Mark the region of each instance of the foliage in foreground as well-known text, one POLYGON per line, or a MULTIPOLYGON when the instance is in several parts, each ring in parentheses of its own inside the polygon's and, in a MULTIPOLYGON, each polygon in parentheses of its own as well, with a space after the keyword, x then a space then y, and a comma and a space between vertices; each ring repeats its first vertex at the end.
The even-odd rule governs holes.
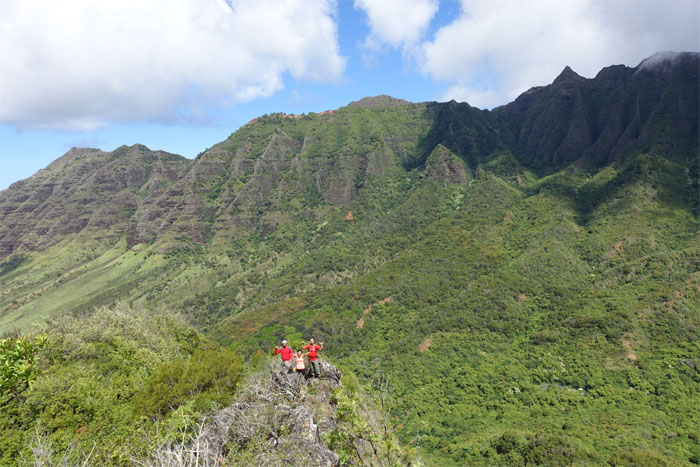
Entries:
POLYGON ((34 338, 23 337, 0 339, 0 408, 28 388, 30 388, 38 373, 36 357, 38 351, 46 345, 47 337, 44 333, 34 338))
POLYGON ((34 454, 46 457, 57 463, 64 461, 70 464, 88 456, 93 465, 130 465, 133 457, 148 451, 184 426, 194 426, 199 418, 213 408, 226 403, 230 400, 242 375, 242 364, 240 357, 207 341, 175 315, 164 312, 149 313, 120 304, 112 309, 102 308, 87 316, 56 318, 43 327, 49 342, 40 353, 40 371, 31 390, 25 391, 4 406, 0 416, 0 465, 13 465, 21 457, 29 460, 34 454), (160 392, 160 384, 165 380, 173 381, 167 392, 160 392))

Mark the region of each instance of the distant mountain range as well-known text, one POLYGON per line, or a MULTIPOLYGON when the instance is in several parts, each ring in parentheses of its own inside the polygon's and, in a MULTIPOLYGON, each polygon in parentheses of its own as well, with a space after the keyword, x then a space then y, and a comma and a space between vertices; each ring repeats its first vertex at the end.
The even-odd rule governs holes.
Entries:
POLYGON ((76 234, 115 241, 126 232, 128 246, 169 238, 205 245, 214 236, 233 238, 260 230, 266 214, 278 210, 280 203, 314 187, 321 203, 336 207, 349 205, 358 194, 362 179, 389 171, 419 169, 440 143, 464 161, 473 174, 497 153, 508 153, 524 168, 540 174, 552 173, 572 163, 579 167, 602 167, 619 159, 622 155, 660 145, 670 149, 668 157, 693 163, 698 137, 698 54, 682 53, 657 62, 651 57, 634 69, 621 65, 604 68, 594 79, 584 79, 567 66, 550 86, 531 88, 513 102, 489 112, 454 102, 414 104, 387 96, 366 98, 320 117, 310 113, 301 120, 286 121, 281 114, 263 117, 191 160, 138 145, 109 152, 76 147, 33 176, 12 185, 0 195, 1 222, 0 256, 5 257, 21 248, 34 252, 76 234))
POLYGON ((609 66, 588 80, 567 67, 550 85, 532 88, 507 105, 488 111, 457 102, 416 104, 386 96, 366 98, 331 112, 294 117, 276 113, 259 117, 192 160, 137 145, 109 151, 76 147, 36 174, 0 193, 0 332, 7 333, 56 314, 82 312, 120 300, 181 311, 219 342, 248 353, 267 348, 286 336, 291 340, 312 335, 327 342, 327 354, 372 381, 379 373, 393 382, 393 419, 403 442, 419 446, 429 463, 610 463, 689 462, 696 444, 700 369, 697 333, 700 328, 700 110, 700 53, 663 54, 651 57, 636 67, 609 66))

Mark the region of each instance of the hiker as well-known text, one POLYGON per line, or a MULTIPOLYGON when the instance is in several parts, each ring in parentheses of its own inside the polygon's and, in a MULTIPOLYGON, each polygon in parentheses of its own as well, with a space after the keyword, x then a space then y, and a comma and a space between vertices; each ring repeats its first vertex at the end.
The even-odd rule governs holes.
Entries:
POLYGON ((320 367, 320 362, 318 359, 318 351, 323 350, 323 341, 319 345, 315 344, 315 340, 310 338, 310 344, 304 346, 304 342, 302 340, 302 349, 308 350, 309 368, 309 372, 311 377, 320 378, 321 374, 320 367))
POLYGON ((308 353, 304 353, 300 350, 298 350, 295 359, 295 366, 294 371, 299 375, 298 379, 300 383, 302 378, 305 378, 306 374, 306 368, 304 362, 304 357, 308 355, 308 353))
POLYGON ((282 340, 282 348, 275 347, 274 351, 275 355, 281 355, 282 365, 281 374, 292 372, 292 359, 294 355, 293 349, 289 346, 287 340, 282 340))

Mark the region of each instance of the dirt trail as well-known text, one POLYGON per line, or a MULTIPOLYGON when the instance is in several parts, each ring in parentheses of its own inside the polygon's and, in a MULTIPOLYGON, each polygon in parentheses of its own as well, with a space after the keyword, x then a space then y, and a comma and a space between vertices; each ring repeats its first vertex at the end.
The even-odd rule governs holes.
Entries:
POLYGON ((431 341, 429 337, 428 337, 420 344, 419 348, 420 352, 424 352, 424 351, 428 350, 431 344, 431 341))
POLYGON ((633 349, 631 343, 628 338, 623 338, 623 342, 628 351, 627 357, 632 360, 637 360, 638 358, 633 349))
POLYGON ((390 303, 393 301, 392 297, 387 297, 384 299, 380 300, 377 302, 373 304, 368 305, 363 311, 363 314, 368 314, 374 306, 381 305, 388 303, 390 303))

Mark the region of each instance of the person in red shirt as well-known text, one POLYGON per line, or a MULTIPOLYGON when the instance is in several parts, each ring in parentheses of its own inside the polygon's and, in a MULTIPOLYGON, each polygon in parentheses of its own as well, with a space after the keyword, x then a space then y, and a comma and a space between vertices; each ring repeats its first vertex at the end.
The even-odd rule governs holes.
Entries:
POLYGON ((315 344, 315 339, 310 339, 310 343, 306 346, 302 340, 302 348, 308 351, 309 367, 309 375, 312 377, 320 378, 321 373, 320 368, 320 363, 318 359, 318 351, 323 350, 323 341, 319 345, 315 344))
POLYGON ((275 347, 274 351, 275 355, 281 355, 282 363, 282 373, 290 373, 292 370, 292 360, 294 353, 293 349, 289 346, 287 340, 282 340, 282 348, 275 347))

